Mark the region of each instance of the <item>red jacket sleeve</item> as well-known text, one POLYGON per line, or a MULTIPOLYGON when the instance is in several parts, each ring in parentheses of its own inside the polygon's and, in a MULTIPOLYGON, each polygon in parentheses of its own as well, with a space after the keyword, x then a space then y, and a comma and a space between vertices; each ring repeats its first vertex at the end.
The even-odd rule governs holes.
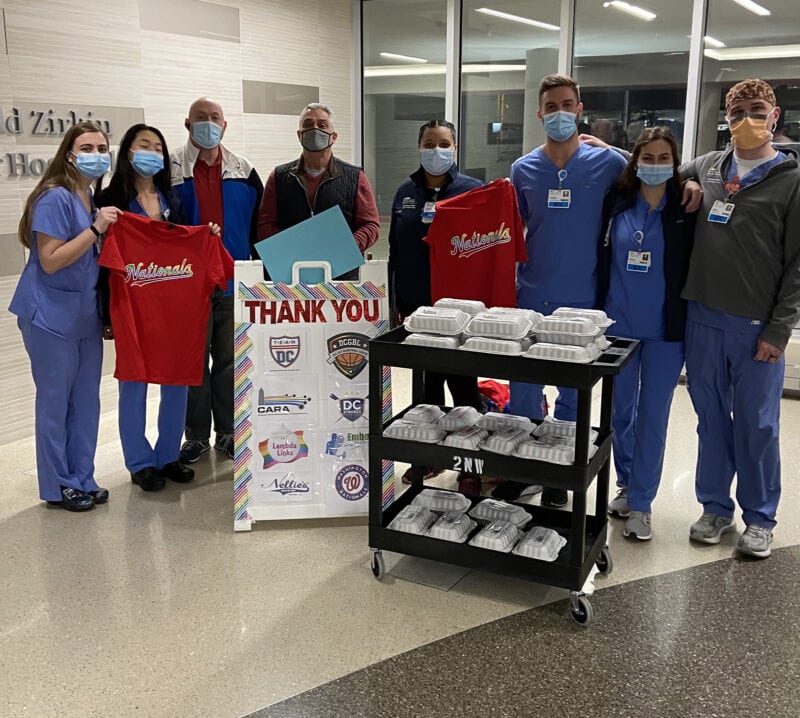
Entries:
POLYGON ((362 170, 359 175, 359 180, 354 209, 354 223, 356 227, 354 237, 362 253, 377 242, 380 228, 378 211, 374 196, 368 178, 362 170))

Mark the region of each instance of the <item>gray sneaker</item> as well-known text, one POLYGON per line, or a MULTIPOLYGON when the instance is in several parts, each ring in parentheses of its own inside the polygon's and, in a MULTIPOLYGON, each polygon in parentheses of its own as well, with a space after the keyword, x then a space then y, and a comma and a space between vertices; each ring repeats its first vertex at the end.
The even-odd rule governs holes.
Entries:
POLYGON ((636 511, 631 511, 629 517, 625 523, 622 533, 625 538, 631 536, 639 540, 650 540, 652 536, 651 529, 651 513, 636 511))
POLYGON ((627 487, 623 486, 618 488, 617 495, 608 503, 608 514, 621 518, 628 518, 631 513, 628 505, 627 496, 627 487))
POLYGON ((737 544, 736 549, 741 553, 758 558, 765 558, 771 555, 770 544, 773 538, 772 530, 761 526, 751 524, 746 527, 737 544))
POLYGON ((690 528, 689 536, 691 540, 709 544, 719 544, 722 534, 735 530, 735 526, 732 518, 728 518, 709 512, 704 512, 701 516, 690 528))

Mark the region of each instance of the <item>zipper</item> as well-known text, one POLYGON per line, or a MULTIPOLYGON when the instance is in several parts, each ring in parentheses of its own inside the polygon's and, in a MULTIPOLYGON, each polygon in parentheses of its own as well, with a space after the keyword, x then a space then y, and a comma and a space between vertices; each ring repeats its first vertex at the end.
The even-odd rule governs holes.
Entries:
MULTIPOLYGON (((315 212, 310 202, 306 188, 305 188, 297 175, 290 172, 300 186, 306 198, 307 203, 310 213, 311 217, 315 216, 315 212)), ((317 189, 317 194, 321 187, 328 181, 332 180, 332 177, 327 177, 322 180, 319 185, 317 189)))

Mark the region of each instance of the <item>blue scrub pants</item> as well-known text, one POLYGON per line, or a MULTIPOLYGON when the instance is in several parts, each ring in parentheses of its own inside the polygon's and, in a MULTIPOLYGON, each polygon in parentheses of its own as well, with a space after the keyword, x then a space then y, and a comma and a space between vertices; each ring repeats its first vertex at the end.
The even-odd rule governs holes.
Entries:
POLYGON ((686 359, 689 393, 698 417, 698 454, 696 472, 696 496, 705 511, 732 518, 735 506, 729 495, 733 476, 737 475, 736 499, 742 511, 744 522, 771 529, 776 525, 775 517, 781 492, 780 474, 779 419, 785 359, 773 364, 753 360, 762 325, 752 325, 749 319, 736 320, 723 327, 710 326, 690 319, 687 323, 686 342, 686 359))
POLYGON ((615 380, 612 424, 614 432, 612 442, 617 484, 628 488, 628 505, 631 510, 649 513, 660 483, 664 456, 668 421, 673 394, 683 365, 683 342, 672 342, 646 339, 641 341, 640 351, 634 355, 615 380))
POLYGON ((148 384, 139 382, 130 382, 120 381, 119 386, 119 428, 125 464, 129 471, 134 473, 147 467, 161 468, 165 465, 178 460, 186 413, 188 387, 182 386, 161 385, 158 418, 158 438, 154 449, 145 435, 146 419, 146 407, 148 384))
MULTIPOLYGON (((524 416, 534 419, 543 419, 548 413, 542 385, 517 382, 510 382, 509 386, 510 392, 509 410, 511 414, 524 416)), ((575 421, 577 416, 577 390, 569 388, 558 387, 558 393, 555 405, 554 414, 557 419, 569 421, 575 421)), ((518 296, 517 301, 518 307, 534 310, 544 315, 548 315, 561 306, 568 306, 578 308, 592 308, 595 304, 591 302, 563 304, 548 302, 525 301, 522 296, 518 296)))
POLYGON ((67 487, 86 492, 98 489, 94 476, 94 459, 97 442, 100 408, 99 388, 101 376, 103 350, 99 319, 97 335, 79 339, 67 339, 48 332, 28 322, 19 319, 18 323, 31 364, 32 374, 36 389, 35 410, 35 434, 37 469, 40 498, 45 501, 62 501, 60 487, 67 487))

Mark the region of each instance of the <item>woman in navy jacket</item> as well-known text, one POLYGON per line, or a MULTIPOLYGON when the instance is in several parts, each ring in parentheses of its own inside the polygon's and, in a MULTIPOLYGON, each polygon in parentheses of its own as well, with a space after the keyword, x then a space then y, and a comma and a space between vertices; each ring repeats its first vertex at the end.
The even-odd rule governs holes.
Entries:
MULTIPOLYGON (((435 212, 435 203, 481 186, 483 182, 460 173, 455 162, 456 140, 456 129, 449 121, 431 120, 420 127, 418 138, 418 148, 421 165, 397 190, 392 206, 389 236, 389 260, 388 264, 391 316, 400 322, 419 307, 431 305, 430 263, 428 246, 424 241, 435 212)), ((444 405, 444 383, 446 380, 455 405, 473 406, 481 410, 482 404, 475 377, 454 376, 425 372, 424 400, 427 404, 444 405)), ((480 493, 480 479, 468 475, 461 475, 458 486, 467 493, 480 493)), ((403 478, 408 482, 417 470, 425 473, 422 467, 412 467, 403 478)))
POLYGON ((681 204, 681 184, 678 174, 679 156, 676 140, 668 128, 655 127, 644 130, 639 137, 621 178, 605 197, 603 216, 604 233, 600 245, 598 305, 615 321, 614 335, 640 339, 640 349, 616 379, 613 408, 613 447, 618 493, 609 505, 609 513, 627 519, 622 534, 644 540, 651 539, 651 506, 660 483, 669 413, 674 390, 679 378, 684 358, 683 343, 686 314, 685 302, 680 297, 687 273, 694 229, 694 215, 687 214, 681 204))

